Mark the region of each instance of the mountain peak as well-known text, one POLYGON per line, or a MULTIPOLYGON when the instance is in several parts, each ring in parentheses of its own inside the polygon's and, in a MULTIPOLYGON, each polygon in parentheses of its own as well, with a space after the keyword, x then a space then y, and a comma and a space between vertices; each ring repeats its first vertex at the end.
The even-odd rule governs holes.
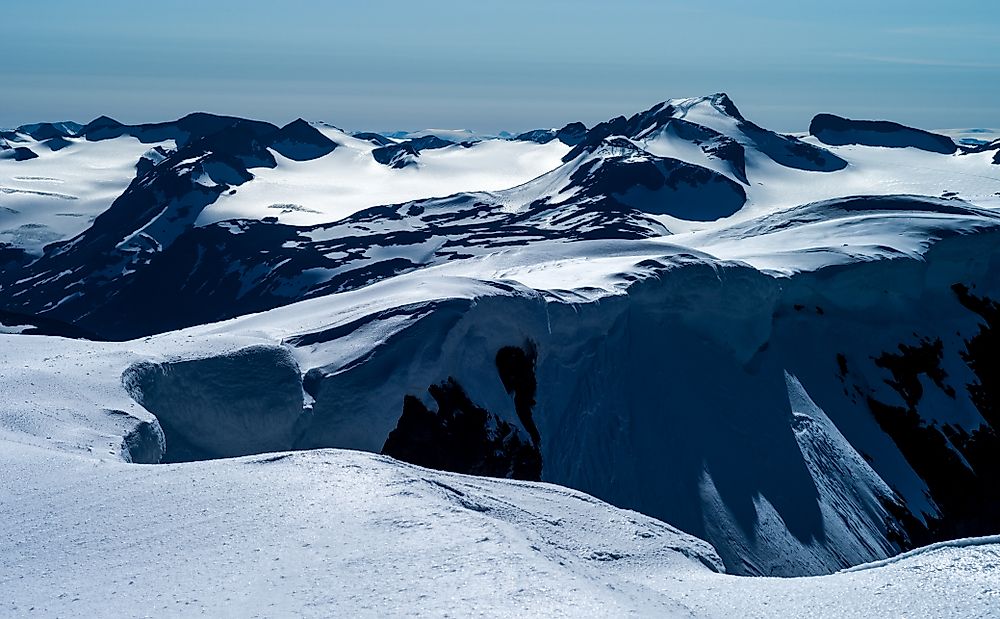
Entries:
POLYGON ((733 101, 725 92, 720 92, 709 96, 708 98, 715 107, 728 115, 741 120, 745 120, 745 119, 733 101))
POLYGON ((124 124, 106 115, 101 115, 85 125, 80 131, 81 134, 84 134, 91 130, 99 129, 123 127, 124 124))
POLYGON ((285 130, 303 130, 307 128, 309 129, 316 130, 314 126, 310 123, 301 117, 299 117, 287 124, 280 129, 285 130))
POLYGON ((24 125, 17 128, 16 131, 23 134, 28 135, 37 140, 46 140, 57 137, 61 138, 72 137, 76 135, 84 126, 71 121, 62 121, 53 123, 36 123, 24 125))
POLYGON ((299 118, 276 131, 271 143, 271 147, 284 156, 295 161, 305 161, 319 158, 328 154, 337 148, 338 144, 324 135, 315 127, 303 119, 299 118))

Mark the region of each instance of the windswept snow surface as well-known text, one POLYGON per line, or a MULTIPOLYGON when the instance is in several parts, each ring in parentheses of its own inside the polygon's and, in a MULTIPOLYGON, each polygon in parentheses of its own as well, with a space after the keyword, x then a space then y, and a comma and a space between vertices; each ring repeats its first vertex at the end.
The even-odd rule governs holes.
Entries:
MULTIPOLYGON (((51 407, 38 428, 10 429, 11 404, 4 404, 6 432, 0 440, 0 473, 5 495, 0 507, 0 613, 12 616, 91 616, 113 614, 138 617, 411 616, 601 616, 732 617, 810 616, 821 617, 990 617, 1000 599, 997 576, 1000 553, 996 540, 915 552, 888 564, 816 579, 742 578, 721 574, 721 561, 708 544, 648 517, 611 506, 582 493, 551 485, 481 478, 431 471, 371 454, 337 450, 284 453, 174 465, 129 465, 102 451, 88 449, 88 437, 49 439, 39 443, 33 439, 74 422, 82 432, 92 422, 68 407, 76 399, 79 380, 65 390, 65 408, 51 407)), ((65 364, 65 373, 83 375, 101 364, 99 351, 93 364, 65 364)), ((47 337, 49 353, 71 352, 77 344, 47 337)), ((29 386, 5 378, 21 396, 29 386)))

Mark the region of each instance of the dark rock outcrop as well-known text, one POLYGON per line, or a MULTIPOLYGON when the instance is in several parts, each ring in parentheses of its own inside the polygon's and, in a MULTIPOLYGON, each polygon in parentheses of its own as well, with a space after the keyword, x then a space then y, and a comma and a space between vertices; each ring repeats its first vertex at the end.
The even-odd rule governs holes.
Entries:
POLYGON ((829 114, 818 114, 810 123, 809 132, 823 143, 831 145, 857 145, 899 148, 911 147, 942 154, 953 154, 959 149, 951 138, 945 136, 887 121, 853 120, 829 114))
POLYGON ((575 146, 582 142, 586 137, 588 129, 583 123, 575 122, 566 125, 560 129, 538 129, 529 131, 516 135, 512 139, 516 141, 529 141, 541 144, 545 144, 557 139, 563 143, 570 146, 575 146))
POLYGON ((528 141, 540 144, 546 144, 556 139, 556 131, 552 129, 539 129, 528 131, 517 135, 512 139, 515 141, 528 141))
POLYGON ((68 121, 56 123, 42 123, 23 125, 17 128, 16 132, 29 136, 38 141, 42 141, 49 140, 53 138, 60 138, 75 137, 82 128, 82 125, 68 121))
POLYGON ((78 326, 42 315, 29 315, 0 309, 0 325, 23 327, 22 334, 31 335, 46 335, 77 339, 99 340, 101 336, 78 326))
POLYGON ((418 138, 374 149, 371 154, 380 163, 398 169, 414 164, 421 151, 426 150, 446 148, 456 143, 431 135, 418 138))
POLYGON ((316 159, 331 153, 338 145, 328 138, 307 122, 300 118, 279 129, 270 139, 271 147, 283 156, 296 161, 306 161, 316 159))
POLYGON ((151 143, 174 140, 180 148, 201 139, 232 129, 238 129, 259 139, 263 139, 274 135, 279 129, 274 125, 264 122, 198 112, 190 114, 175 121, 136 125, 126 125, 106 116, 102 116, 87 124, 80 130, 79 135, 91 141, 97 141, 116 138, 125 135, 131 136, 145 143, 151 143))
POLYGON ((535 398, 537 387, 535 368, 537 357, 537 351, 534 343, 529 341, 522 347, 509 346, 501 348, 497 353, 495 361, 500 378, 507 392, 513 396, 515 408, 522 425, 532 439, 533 444, 537 447, 540 442, 540 435, 531 413, 536 403, 535 398))
POLYGON ((541 457, 537 447, 522 439, 517 429, 473 402, 458 383, 452 377, 443 382, 429 387, 428 392, 437 404, 438 411, 431 411, 417 396, 407 395, 404 400, 403 410, 397 426, 387 437, 381 453, 419 466, 468 474, 538 481, 541 476, 541 457))
POLYGON ((17 161, 25 161, 37 158, 39 156, 33 151, 26 147, 16 147, 3 152, 5 153, 0 156, 4 156, 4 155, 17 161))
POLYGON ((712 170, 672 158, 656 157, 638 149, 630 142, 619 138, 607 141, 603 144, 610 156, 586 162, 571 174, 572 188, 579 191, 577 199, 589 198, 588 208, 615 211, 632 210, 655 215, 668 215, 688 220, 710 221, 735 214, 746 202, 746 192, 739 184, 712 170))
POLYGON ((396 143, 391 139, 384 136, 378 133, 370 132, 361 132, 352 134, 355 138, 370 142, 379 146, 389 146, 396 143))
POLYGON ((882 430, 891 437, 909 464, 927 485, 930 497, 941 512, 936 516, 925 515, 925 524, 911 517, 902 521, 906 526, 907 548, 949 539, 996 534, 1000 529, 1000 304, 987 298, 975 296, 965 285, 957 284, 952 287, 961 304, 981 318, 979 331, 965 342, 965 350, 958 352, 978 381, 961 387, 984 421, 979 427, 971 431, 949 424, 940 424, 927 421, 935 411, 923 407, 926 383, 953 400, 957 397, 956 386, 949 384, 947 375, 941 366, 943 341, 925 339, 913 344, 900 344, 897 351, 884 353, 875 359, 876 366, 890 370, 891 378, 885 381, 902 399, 904 406, 892 405, 868 395, 867 405, 882 430))

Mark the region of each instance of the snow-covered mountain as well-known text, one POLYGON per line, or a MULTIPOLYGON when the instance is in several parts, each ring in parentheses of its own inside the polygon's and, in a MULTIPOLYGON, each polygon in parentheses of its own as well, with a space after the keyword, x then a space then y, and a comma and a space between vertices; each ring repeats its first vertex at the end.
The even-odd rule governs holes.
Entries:
MULTIPOLYGON (((14 469, 51 461, 74 470, 100 454, 110 488, 139 472, 108 460, 173 463, 320 448, 359 449, 454 473, 552 482, 656 518, 713 545, 683 536, 684 557, 736 574, 793 576, 829 573, 932 542, 1000 533, 1000 352, 1000 162, 997 142, 957 143, 950 137, 889 123, 818 115, 806 135, 782 135, 753 124, 724 94, 674 100, 588 128, 579 123, 497 139, 436 130, 401 134, 349 133, 326 124, 297 121, 285 126, 199 113, 168 123, 128 126, 110 119, 25 126, 0 136, 0 316, 8 362, 1 378, 9 396, 0 411, 0 439, 19 446, 14 469)), ((300 493, 326 464, 349 461, 393 482, 428 474, 434 496, 416 492, 427 509, 453 498, 433 484, 487 484, 469 502, 521 487, 511 504, 530 504, 541 486, 480 482, 416 471, 382 459, 319 451, 281 461, 300 493)), ((149 484, 188 484, 190 475, 238 479, 261 458, 149 468, 149 484)), ((718 606, 687 606, 698 614, 726 614, 718 606)))

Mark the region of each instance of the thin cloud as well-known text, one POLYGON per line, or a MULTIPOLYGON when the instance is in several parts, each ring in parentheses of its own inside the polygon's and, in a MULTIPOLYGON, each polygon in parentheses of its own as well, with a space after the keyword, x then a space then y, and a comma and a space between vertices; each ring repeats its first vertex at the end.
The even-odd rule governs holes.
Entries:
POLYGON ((930 67, 957 68, 1000 69, 1000 63, 971 62, 895 56, 857 54, 836 54, 839 58, 889 64, 920 66, 930 67))
POLYGON ((931 38, 942 38, 1000 42, 1000 34, 992 30, 984 30, 981 26, 971 25, 943 25, 941 26, 911 26, 887 28, 881 31, 885 34, 931 38))

